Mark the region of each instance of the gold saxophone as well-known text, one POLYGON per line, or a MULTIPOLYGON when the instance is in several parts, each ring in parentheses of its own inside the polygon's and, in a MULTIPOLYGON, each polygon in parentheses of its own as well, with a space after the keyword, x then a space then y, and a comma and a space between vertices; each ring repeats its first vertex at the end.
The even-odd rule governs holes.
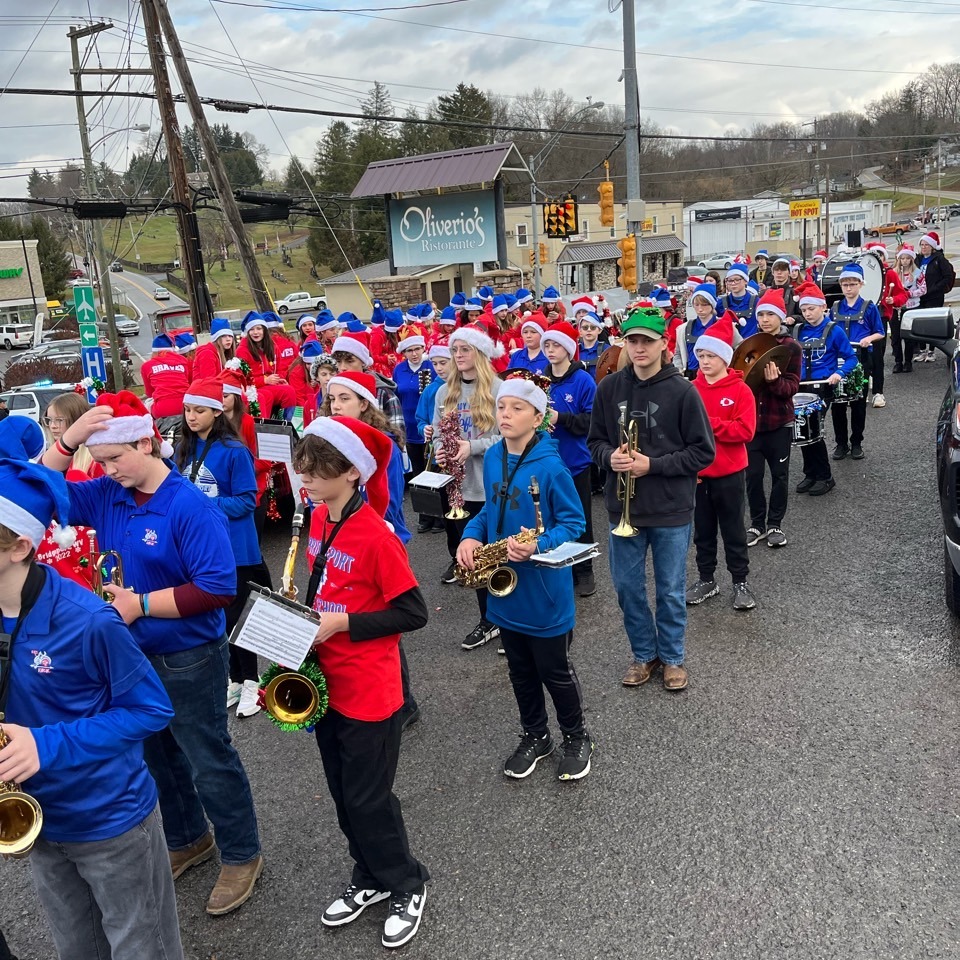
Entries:
MULTIPOLYGON (((487 589, 494 597, 504 597, 512 593, 516 587, 518 580, 516 571, 508 565, 507 545, 508 537, 492 543, 480 546, 474 552, 475 569, 470 570, 457 564, 454 569, 454 575, 460 585, 473 589, 487 589)), ((513 539, 518 543, 525 544, 535 542, 544 531, 540 503, 540 490, 536 476, 532 476, 528 490, 533 500, 535 512, 535 528, 514 535, 513 539)))
MULTIPOLYGON (((18 784, 12 781, 0 781, 0 856, 23 856, 30 851, 41 831, 43 820, 42 810, 39 803, 35 798, 24 792, 18 784)), ((0 750, 9 743, 9 738, 0 725, 0 750)))

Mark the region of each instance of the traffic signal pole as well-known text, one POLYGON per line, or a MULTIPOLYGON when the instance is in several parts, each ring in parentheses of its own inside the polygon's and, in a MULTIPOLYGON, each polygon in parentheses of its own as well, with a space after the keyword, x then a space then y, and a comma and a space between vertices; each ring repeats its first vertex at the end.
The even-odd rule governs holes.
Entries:
POLYGON ((624 133, 625 137, 626 165, 627 232, 638 236, 637 273, 637 286, 644 281, 642 245, 642 222, 637 219, 636 209, 640 203, 639 95, 637 77, 635 0, 623 0, 623 29, 624 63, 623 76, 625 103, 624 133))

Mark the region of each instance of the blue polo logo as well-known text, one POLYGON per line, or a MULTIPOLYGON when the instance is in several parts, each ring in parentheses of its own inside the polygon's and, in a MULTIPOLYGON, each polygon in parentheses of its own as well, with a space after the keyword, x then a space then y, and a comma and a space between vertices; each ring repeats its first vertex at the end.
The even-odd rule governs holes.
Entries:
POLYGON ((53 668, 52 658, 44 651, 32 650, 33 658, 31 667, 41 674, 48 674, 52 672, 53 668))
POLYGON ((142 542, 150 547, 156 546, 158 542, 158 536, 155 530, 148 528, 145 532, 142 542))

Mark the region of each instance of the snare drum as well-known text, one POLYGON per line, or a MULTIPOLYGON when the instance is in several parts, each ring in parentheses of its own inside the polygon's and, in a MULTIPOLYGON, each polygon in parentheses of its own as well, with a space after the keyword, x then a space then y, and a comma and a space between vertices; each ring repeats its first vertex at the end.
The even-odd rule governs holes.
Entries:
POLYGON ((802 446, 813 444, 823 438, 823 416, 826 406, 823 400, 815 394, 807 393, 797 393, 794 397, 793 445, 802 446))
POLYGON ((846 405, 861 399, 865 396, 868 381, 864 374, 863 368, 859 363, 852 372, 834 387, 833 402, 839 405, 846 405))

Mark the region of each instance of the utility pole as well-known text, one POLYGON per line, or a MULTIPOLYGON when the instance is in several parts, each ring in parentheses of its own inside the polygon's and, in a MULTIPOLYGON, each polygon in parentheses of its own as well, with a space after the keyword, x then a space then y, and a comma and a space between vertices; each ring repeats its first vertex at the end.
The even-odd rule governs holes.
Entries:
POLYGON ((830 219, 830 194, 831 190, 830 181, 830 166, 828 161, 825 165, 825 245, 824 249, 829 259, 830 253, 831 232, 830 219))
MULTIPOLYGON (((90 145, 82 87, 82 73, 78 41, 82 38, 95 35, 112 28, 112 24, 102 22, 79 28, 71 28, 67 35, 71 45, 72 71, 76 93, 77 113, 85 175, 85 188, 89 198, 97 197, 97 189, 90 145)), ((114 391, 118 392, 123 389, 123 378, 118 336, 114 317, 115 311, 108 259, 103 236, 102 220, 97 219, 93 221, 95 255, 100 275, 100 296, 103 319, 107 326, 110 349, 112 378, 114 391)), ((128 71, 117 70, 117 74, 128 71)))
POLYGON ((208 170, 234 240, 256 308, 261 311, 274 311, 274 305, 263 280, 253 247, 245 230, 236 201, 216 144, 207 121, 182 48, 169 12, 166 0, 144 0, 144 5, 153 4, 183 91, 205 154, 208 170))
POLYGON ((541 266, 539 252, 539 242, 538 209, 535 164, 535 157, 529 156, 528 165, 531 175, 530 195, 531 211, 531 237, 533 257, 533 273, 532 292, 536 301, 539 302, 541 283, 541 266))
POLYGON ((201 251, 198 220, 194 210, 188 182, 182 141, 165 59, 159 22, 153 0, 141 0, 144 28, 154 81, 171 177, 171 190, 184 252, 182 261, 194 335, 209 328, 213 310, 205 279, 201 251))
POLYGON ((623 76, 625 103, 625 116, 624 125, 626 160, 627 214, 627 232, 638 235, 637 252, 637 275, 638 285, 644 282, 642 224, 644 213, 640 189, 639 104, 639 94, 637 74, 635 8, 635 0, 623 0, 623 31, 624 63, 623 76))

